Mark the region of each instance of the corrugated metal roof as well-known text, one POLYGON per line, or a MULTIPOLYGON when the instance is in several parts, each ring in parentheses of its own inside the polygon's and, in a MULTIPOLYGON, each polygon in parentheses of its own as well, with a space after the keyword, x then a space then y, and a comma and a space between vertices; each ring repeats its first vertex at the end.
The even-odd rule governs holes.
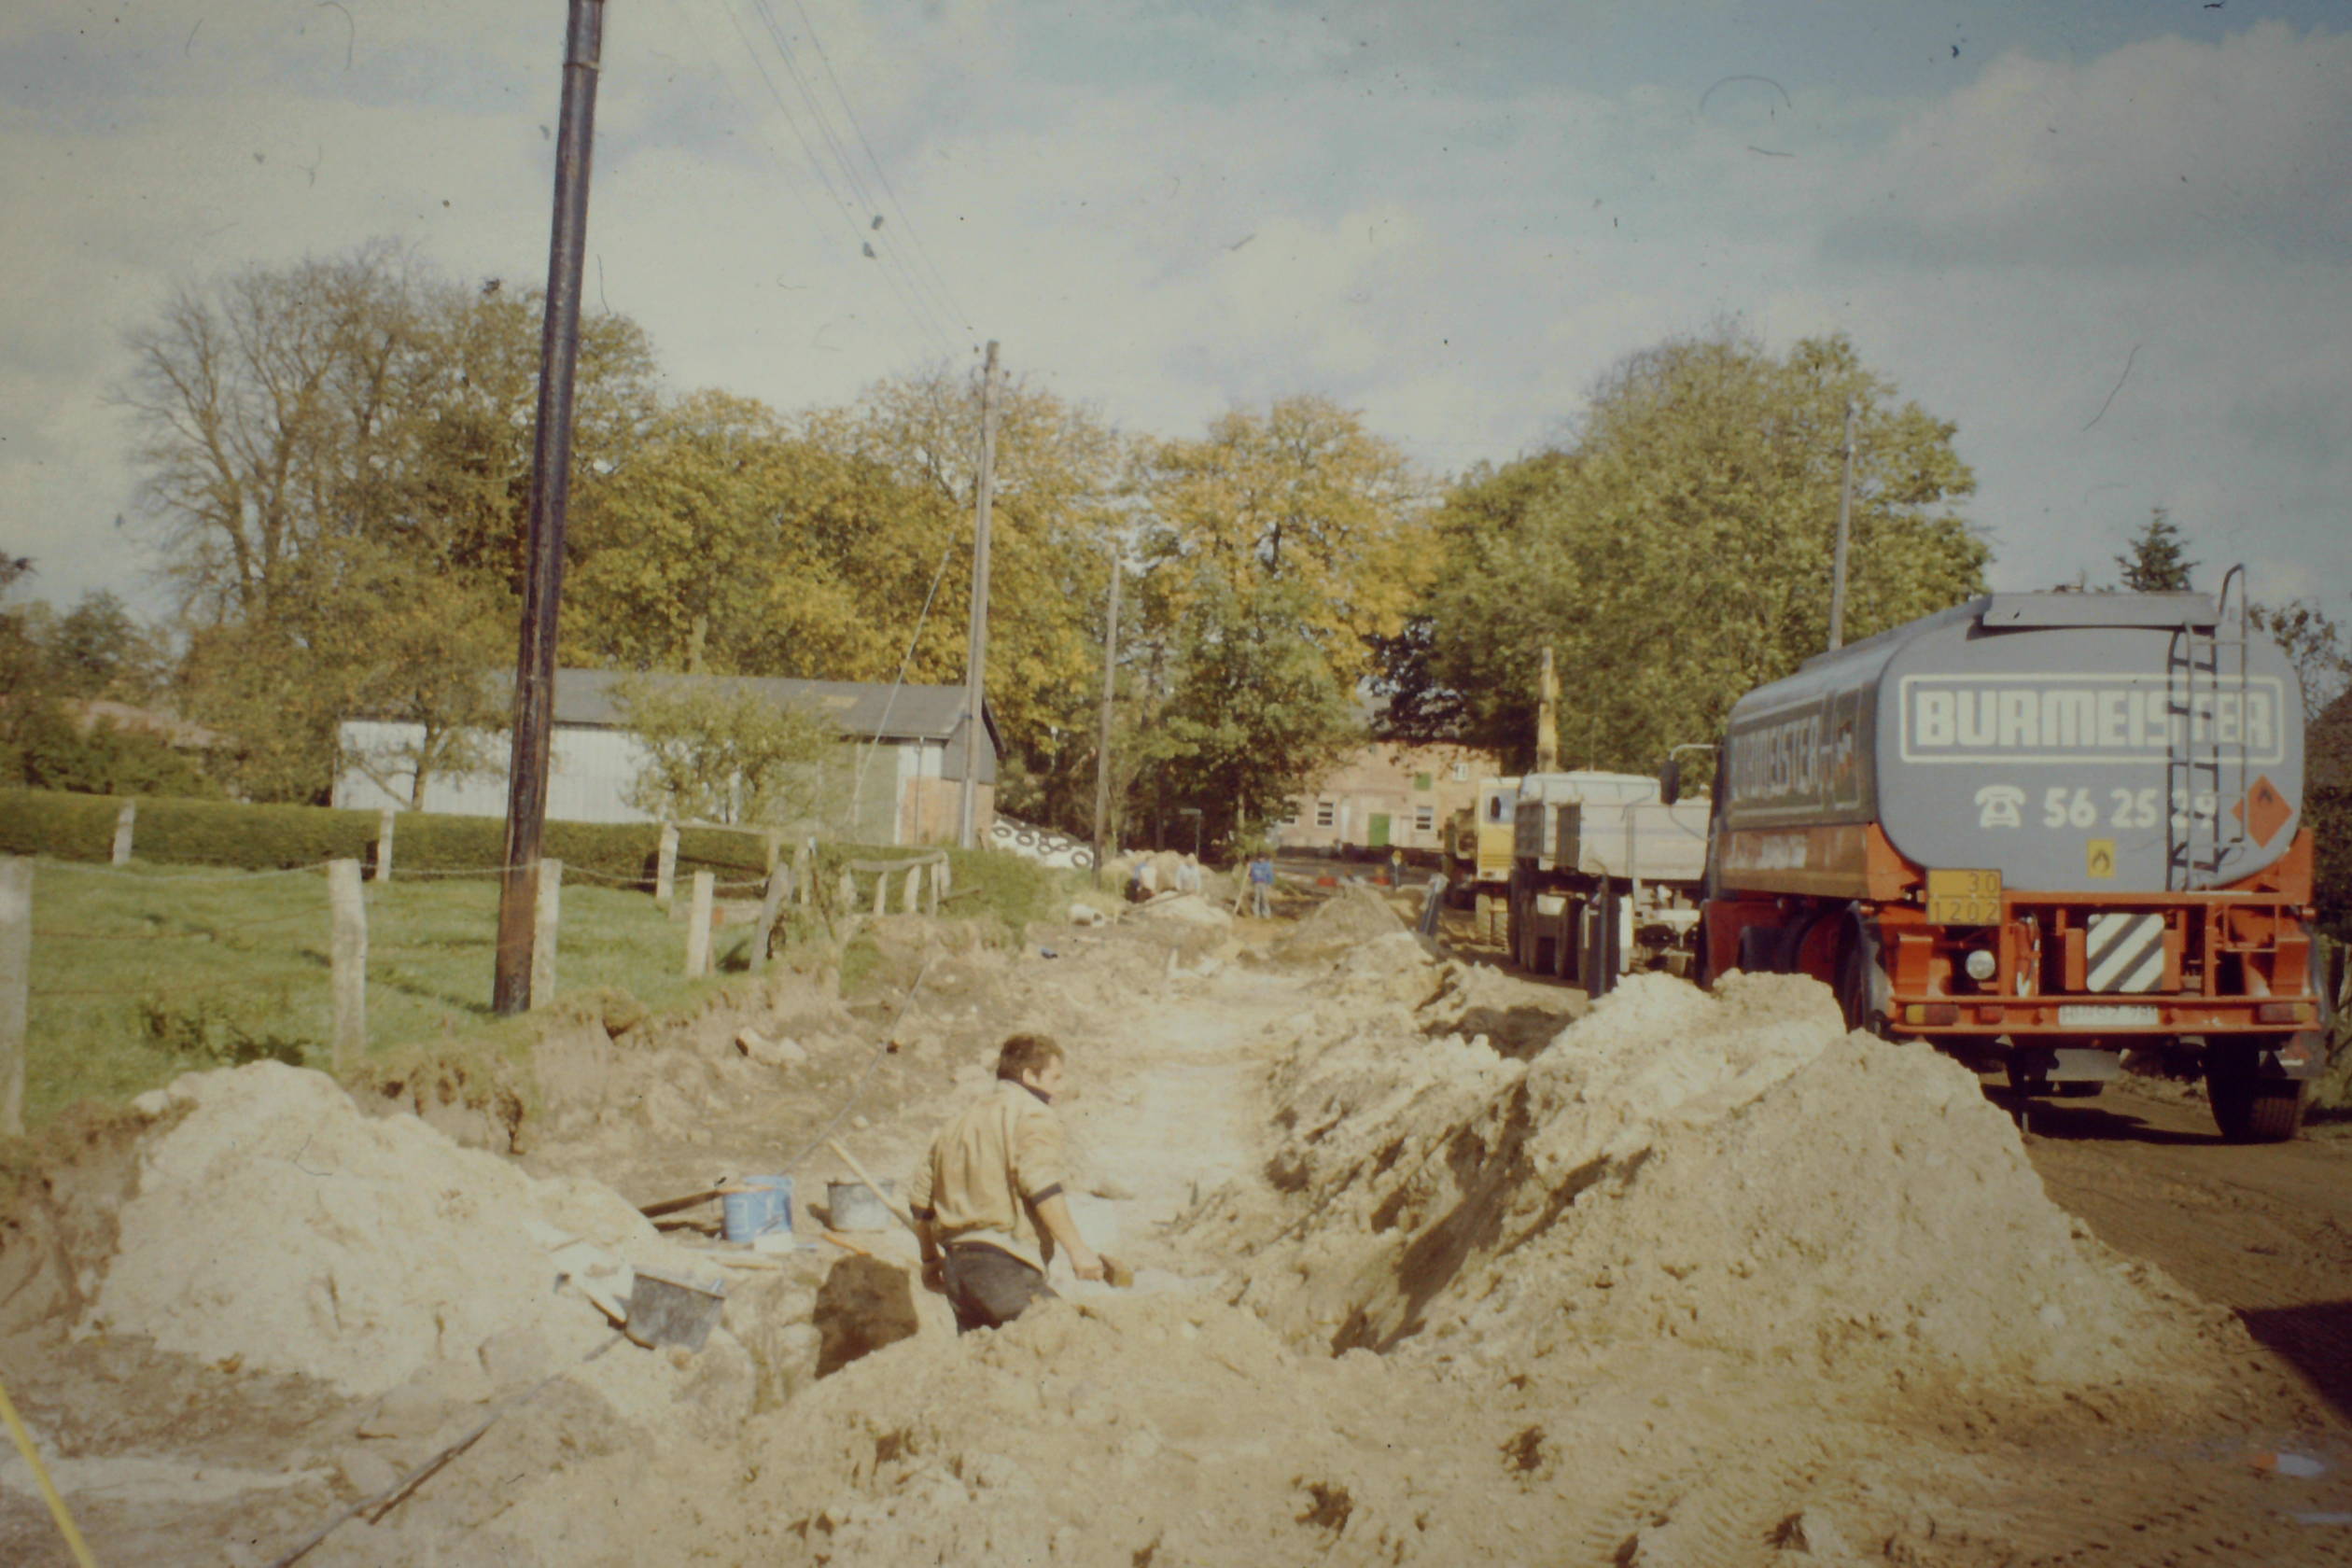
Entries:
MULTIPOLYGON (((556 723, 617 728, 621 722, 616 698, 618 689, 632 681, 657 690, 690 684, 708 684, 728 692, 750 691, 778 705, 815 709, 828 717, 846 733, 885 738, 948 739, 957 735, 966 694, 962 686, 864 683, 775 678, 726 677, 567 668, 557 671, 553 719, 556 723)), ((983 709, 992 739, 998 733, 992 709, 983 709)))

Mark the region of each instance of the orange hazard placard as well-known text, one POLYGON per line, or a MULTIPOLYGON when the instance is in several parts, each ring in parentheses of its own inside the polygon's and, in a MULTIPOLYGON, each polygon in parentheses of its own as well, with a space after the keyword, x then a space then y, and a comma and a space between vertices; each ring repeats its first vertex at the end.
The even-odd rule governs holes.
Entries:
POLYGON ((2258 777, 2244 798, 2233 808, 2233 812, 2252 834, 2257 844, 2266 846, 2291 817, 2294 811, 2283 795, 2266 776, 2258 777))
POLYGON ((1998 870, 1961 869, 1930 869, 1926 877, 1926 917, 1930 923, 1961 926, 1995 926, 2002 921, 2002 876, 1998 870))

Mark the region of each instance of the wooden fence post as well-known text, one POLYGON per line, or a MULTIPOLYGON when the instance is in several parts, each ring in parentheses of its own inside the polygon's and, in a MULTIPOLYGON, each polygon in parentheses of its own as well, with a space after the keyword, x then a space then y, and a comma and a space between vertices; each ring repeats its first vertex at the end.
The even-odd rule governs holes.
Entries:
POLYGON ((119 809, 112 846, 111 863, 116 866, 125 866, 133 857, 134 827, 137 808, 135 803, 127 802, 119 809))
POLYGON ((762 973, 765 966, 776 925, 792 885, 792 874, 788 866, 778 863, 771 868, 749 956, 750 972, 754 973, 762 973))
POLYGON ((16 1136, 24 1132, 22 1111, 26 1071, 32 918, 33 861, 14 857, 0 857, 0 1135, 16 1136))
POLYGON ((366 977, 367 934, 360 861, 343 858, 328 863, 328 883, 332 918, 330 975, 333 1001, 332 1067, 339 1077, 356 1069, 364 1054, 366 1043, 366 977))
POLYGON ((666 913, 674 902, 676 871, 679 845, 678 829, 665 821, 661 827, 658 847, 654 896, 658 907, 666 913))
POLYGON ((389 807, 381 810, 373 877, 377 883, 388 882, 393 875, 396 825, 398 813, 389 807))
POLYGON ((537 864, 538 884, 535 903, 533 942, 528 1006, 534 1010, 553 1001, 556 988, 556 954, 560 917, 559 910, 564 861, 543 858, 537 864))
POLYGON ((706 976, 709 971, 711 941, 711 923, 714 890, 714 874, 708 871, 696 871, 693 875, 685 959, 685 975, 690 978, 706 976))

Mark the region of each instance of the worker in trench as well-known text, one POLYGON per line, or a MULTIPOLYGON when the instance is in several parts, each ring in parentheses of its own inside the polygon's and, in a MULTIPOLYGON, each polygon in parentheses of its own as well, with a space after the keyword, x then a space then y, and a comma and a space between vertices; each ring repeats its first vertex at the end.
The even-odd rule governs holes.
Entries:
POLYGON ((1060 1044, 1043 1035, 1021 1033, 1009 1037, 1001 1048, 992 1092, 952 1117, 937 1135, 913 1180, 910 1197, 927 1286, 947 1295, 960 1332, 1005 1324, 1038 1298, 1053 1296, 1044 1269, 1057 1249, 1067 1253, 1079 1279, 1097 1281, 1105 1278, 1106 1263, 1081 1236, 1065 1196, 1064 1138, 1052 1102, 1064 1078, 1064 1054, 1060 1044))

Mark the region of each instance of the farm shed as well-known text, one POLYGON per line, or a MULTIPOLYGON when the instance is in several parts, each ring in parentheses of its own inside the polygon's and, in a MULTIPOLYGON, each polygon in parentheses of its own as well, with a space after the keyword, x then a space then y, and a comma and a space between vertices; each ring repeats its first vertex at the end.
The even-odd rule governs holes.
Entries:
MULTIPOLYGON (((844 735, 839 762, 827 765, 822 782, 823 819, 792 826, 866 843, 903 845, 949 843, 956 838, 964 755, 964 688, 738 677, 715 677, 564 669, 556 677, 547 814, 551 819, 623 823, 650 819, 624 799, 644 763, 644 750, 622 724, 617 689, 632 679, 658 689, 698 681, 754 693, 782 707, 814 709, 826 715, 844 735)), ((415 724, 356 717, 341 725, 342 767, 332 804, 354 809, 408 809, 408 776, 361 764, 364 759, 411 755, 422 730, 415 724)), ((508 806, 509 733, 484 736, 489 767, 469 774, 428 777, 421 809, 445 815, 503 816, 508 806)), ((984 707, 975 815, 983 825, 991 820, 999 740, 993 713, 984 707)))

